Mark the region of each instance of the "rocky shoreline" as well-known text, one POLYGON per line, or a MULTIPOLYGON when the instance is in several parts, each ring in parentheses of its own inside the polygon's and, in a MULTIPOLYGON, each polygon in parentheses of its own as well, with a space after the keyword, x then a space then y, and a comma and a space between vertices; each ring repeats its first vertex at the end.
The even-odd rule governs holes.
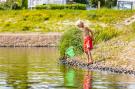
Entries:
POLYGON ((61 37, 61 33, 53 33, 49 32, 51 33, 0 33, 0 47, 54 47, 58 46, 58 43, 61 37))
MULTIPOLYGON (((96 60, 94 61, 99 61, 101 62, 97 62, 91 65, 87 65, 86 63, 78 61, 79 60, 60 60, 62 64, 65 64, 71 66, 75 66, 80 68, 84 68, 90 70, 96 70, 112 72, 117 73, 127 74, 134 75, 135 77, 135 70, 134 61, 135 55, 134 57, 135 49, 135 40, 127 41, 119 40, 123 38, 124 37, 120 37, 114 40, 115 39, 113 39, 109 41, 104 43, 99 43, 101 44, 97 45, 96 46, 92 52, 93 58, 96 60)), ((55 33, 49 32, 51 33, 0 33, 0 47, 57 47, 60 39, 62 35, 62 33, 55 33)))
POLYGON ((60 61, 62 64, 71 66, 79 68, 81 68, 89 70, 94 70, 110 72, 121 74, 127 74, 135 76, 135 45, 135 35, 131 33, 129 37, 125 37, 125 35, 120 36, 104 42, 102 42, 94 46, 94 49, 91 51, 93 59, 94 59, 94 64, 88 65, 85 61, 87 60, 84 54, 76 56, 76 57, 69 59, 65 60, 64 58, 61 58, 60 61))
POLYGON ((113 67, 108 67, 101 64, 99 63, 101 62, 96 62, 92 64, 88 65, 87 63, 81 62, 77 60, 73 59, 60 59, 60 63, 66 65, 74 67, 76 67, 89 70, 96 70, 110 72, 120 74, 127 74, 135 76, 135 71, 134 70, 130 70, 122 68, 119 68, 115 67, 117 68, 113 67))

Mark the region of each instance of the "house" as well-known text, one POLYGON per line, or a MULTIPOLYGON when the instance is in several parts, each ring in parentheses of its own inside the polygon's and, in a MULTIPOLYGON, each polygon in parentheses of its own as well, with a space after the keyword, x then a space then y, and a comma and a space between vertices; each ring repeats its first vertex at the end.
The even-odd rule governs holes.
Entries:
POLYGON ((135 9, 135 0, 117 0, 117 5, 118 9, 135 9))
POLYGON ((28 0, 28 8, 31 8, 36 6, 36 5, 49 4, 66 4, 67 2, 67 0, 28 0))

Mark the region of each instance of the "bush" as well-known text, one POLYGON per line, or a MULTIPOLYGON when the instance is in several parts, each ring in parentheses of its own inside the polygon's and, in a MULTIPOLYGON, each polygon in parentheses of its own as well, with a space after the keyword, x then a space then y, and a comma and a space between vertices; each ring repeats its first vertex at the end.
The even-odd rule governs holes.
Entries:
POLYGON ((7 10, 11 9, 11 6, 7 3, 0 3, 0 10, 7 10))
POLYGON ((20 8, 22 7, 17 4, 19 3, 13 3, 12 8, 14 10, 22 9, 20 8))
POLYGON ((68 4, 64 5, 60 4, 62 5, 58 4, 47 4, 43 5, 38 5, 37 4, 36 9, 46 9, 50 10, 61 9, 59 10, 64 9, 75 9, 78 10, 76 9, 81 10, 85 10, 86 9, 86 5, 84 4, 68 4))
POLYGON ((0 10, 8 10, 13 9, 14 10, 21 9, 21 5, 20 7, 19 4, 17 2, 11 3, 3 2, 5 3, 0 3, 0 10))
POLYGON ((22 31, 29 31, 30 29, 30 27, 28 26, 24 26, 22 29, 22 31))
POLYGON ((59 45, 60 55, 63 56, 64 56, 65 52, 68 47, 73 46, 74 48, 75 54, 78 55, 82 53, 83 52, 82 45, 82 40, 81 31, 76 28, 71 28, 65 32, 64 33, 62 37, 61 38, 59 45))
POLYGON ((22 4, 21 8, 27 9, 28 7, 28 0, 22 0, 22 4))

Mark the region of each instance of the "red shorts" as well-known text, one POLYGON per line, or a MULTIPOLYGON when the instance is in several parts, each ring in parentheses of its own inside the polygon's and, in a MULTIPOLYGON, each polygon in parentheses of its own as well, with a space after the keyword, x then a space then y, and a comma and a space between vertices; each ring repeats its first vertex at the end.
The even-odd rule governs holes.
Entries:
POLYGON ((83 48, 85 53, 89 53, 87 52, 93 49, 93 47, 92 38, 90 36, 86 36, 84 40, 83 48))

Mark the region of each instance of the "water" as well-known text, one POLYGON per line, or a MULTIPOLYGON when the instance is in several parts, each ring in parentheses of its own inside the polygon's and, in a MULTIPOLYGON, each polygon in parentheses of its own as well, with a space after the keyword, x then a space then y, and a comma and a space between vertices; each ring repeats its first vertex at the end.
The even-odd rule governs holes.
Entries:
POLYGON ((66 66, 60 65, 58 60, 59 54, 57 49, 55 48, 0 48, 0 89, 135 89, 135 77, 124 75, 111 74, 105 73, 88 71, 75 68, 71 68, 66 66))

